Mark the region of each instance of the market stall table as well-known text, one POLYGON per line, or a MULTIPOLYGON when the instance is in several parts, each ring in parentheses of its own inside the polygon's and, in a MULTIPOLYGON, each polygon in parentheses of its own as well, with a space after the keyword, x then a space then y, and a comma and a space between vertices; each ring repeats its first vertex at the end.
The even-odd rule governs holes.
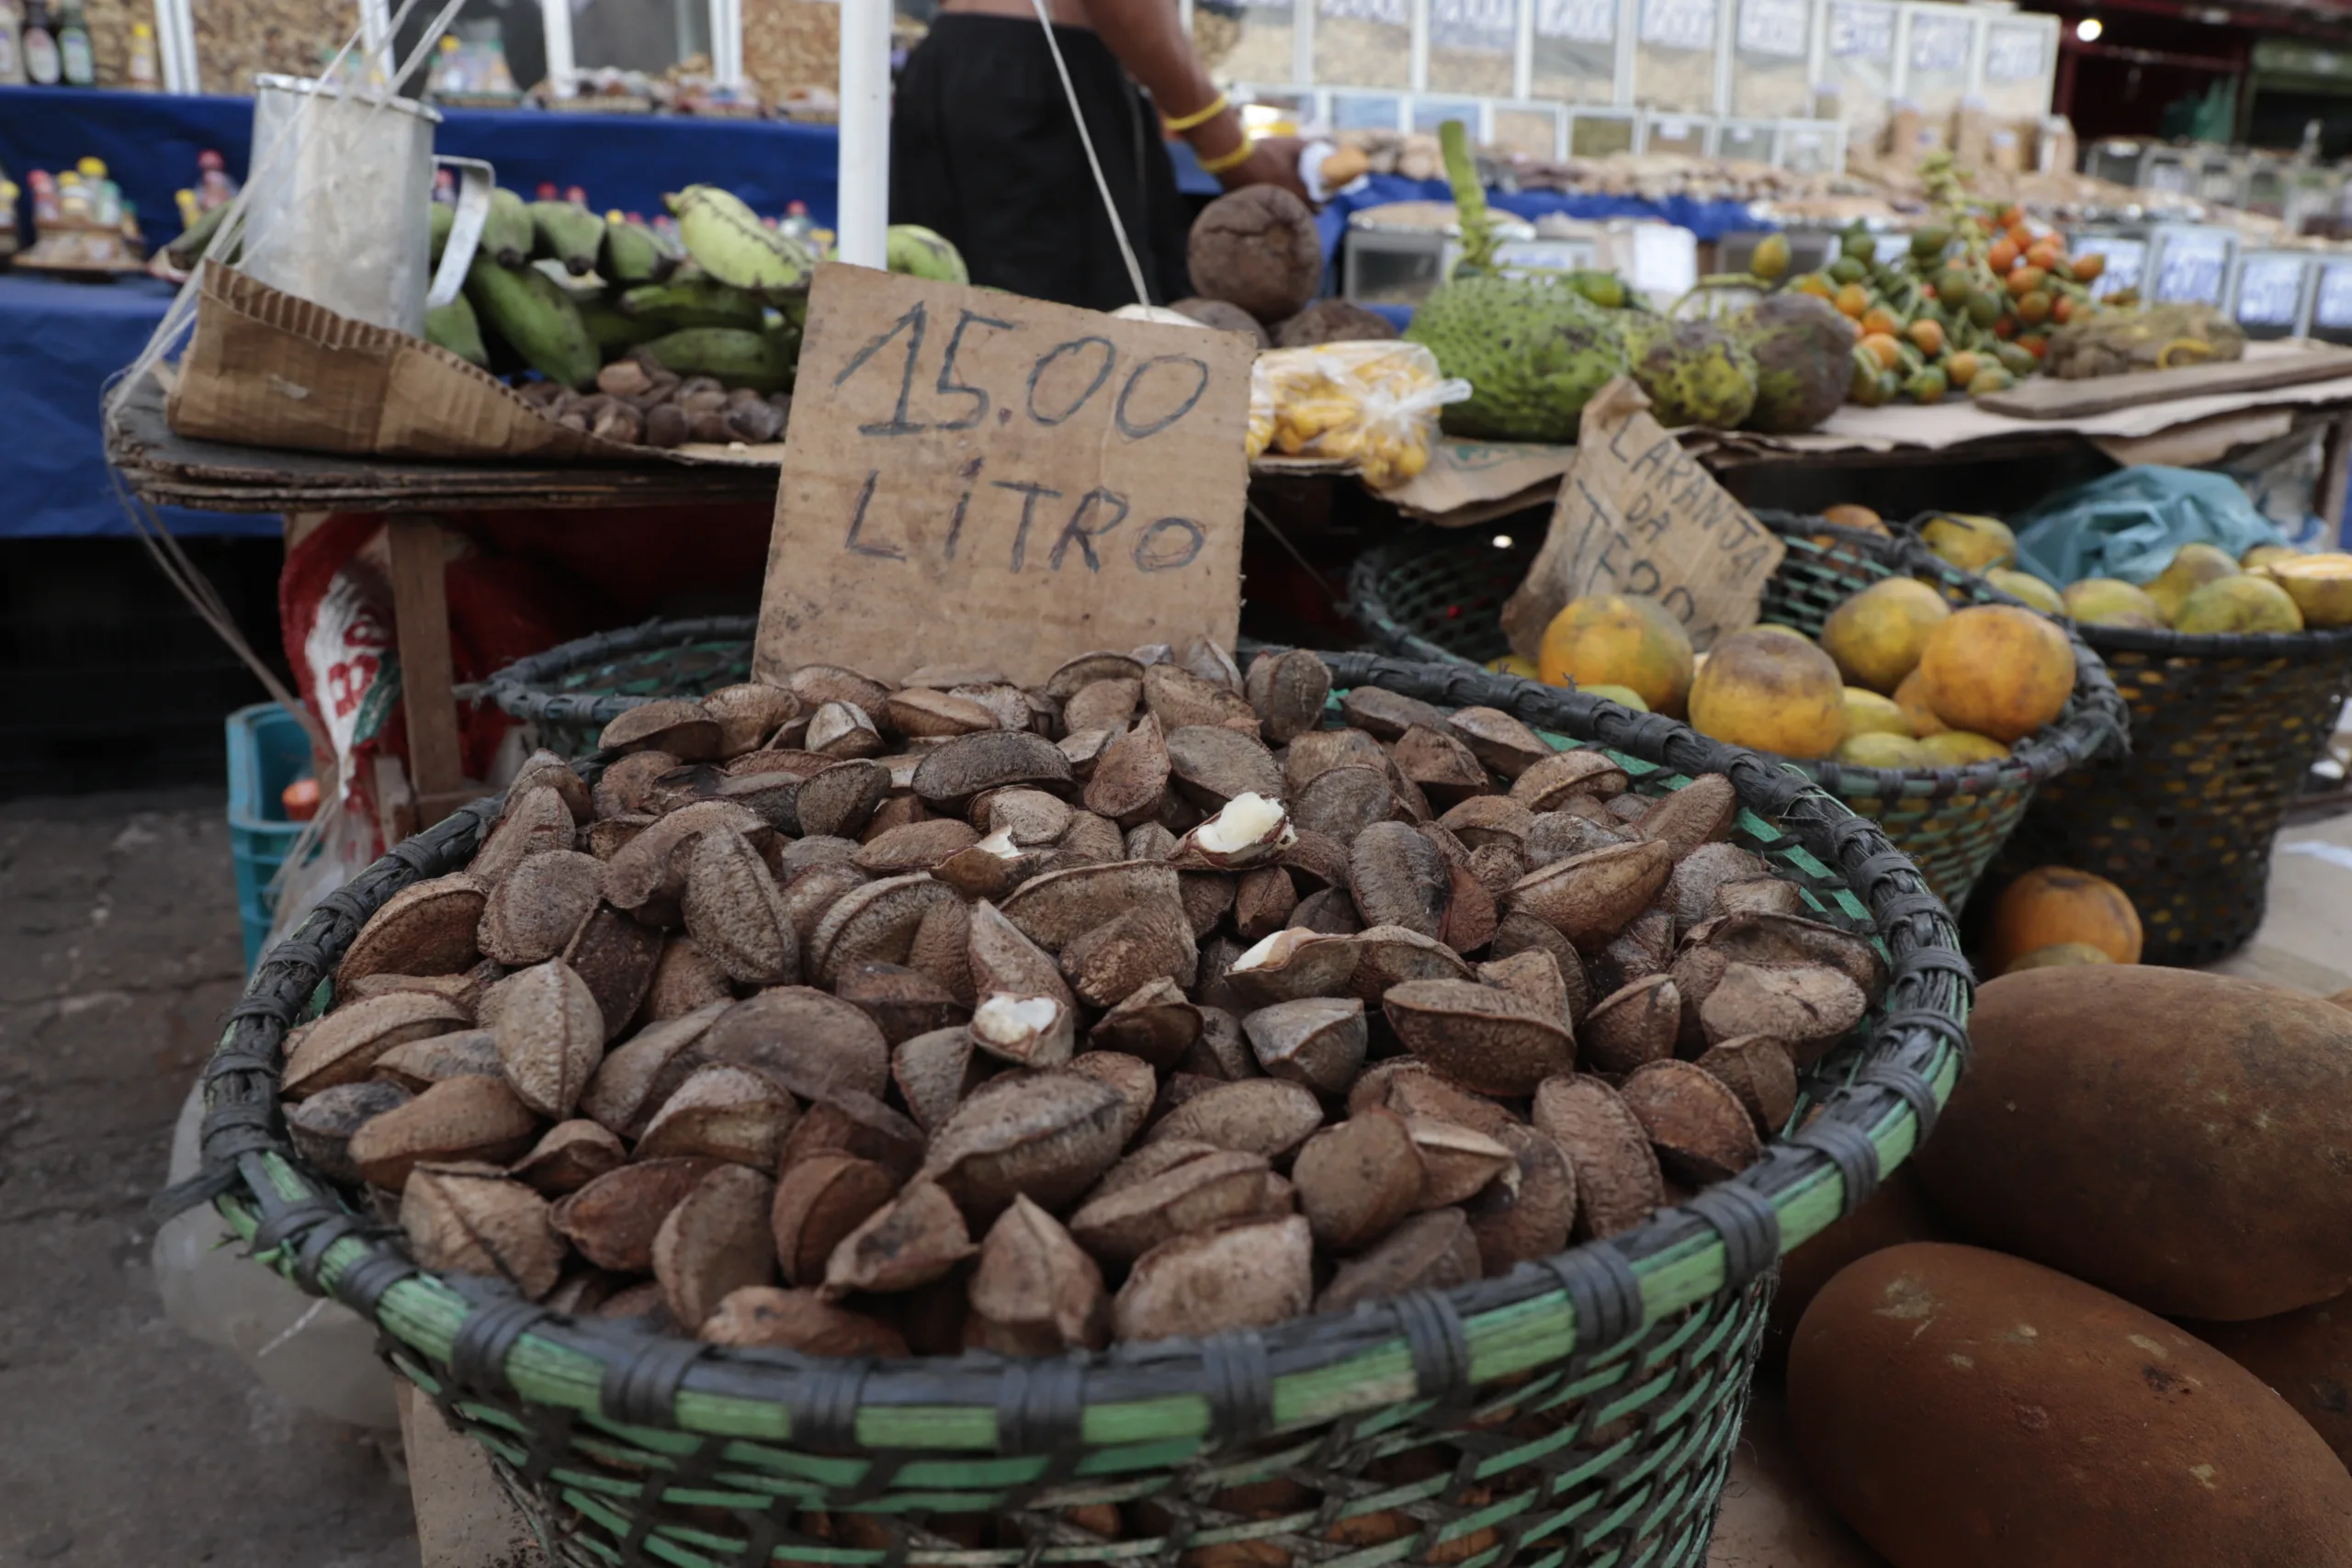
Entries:
POLYGON ((769 508, 775 495, 775 469, 764 466, 653 462, 630 465, 431 462, 275 450, 183 439, 164 422, 163 389, 151 380, 129 397, 107 434, 105 457, 135 493, 153 503, 251 519, 262 513, 274 532, 277 514, 359 512, 384 515, 416 828, 428 826, 483 791, 468 784, 461 760, 447 589, 443 519, 455 513, 507 508, 543 510, 664 506, 769 508))

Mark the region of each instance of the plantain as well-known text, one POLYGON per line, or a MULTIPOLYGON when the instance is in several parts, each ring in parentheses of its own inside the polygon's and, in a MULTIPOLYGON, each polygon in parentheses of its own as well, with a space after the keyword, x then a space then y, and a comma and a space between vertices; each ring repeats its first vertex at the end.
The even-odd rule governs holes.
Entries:
POLYGON ((492 190, 479 247, 503 266, 520 267, 528 257, 535 240, 529 210, 520 197, 502 186, 492 190))
POLYGON ((474 308, 462 292, 447 305, 434 308, 427 310, 424 328, 426 340, 487 370, 490 359, 474 308))
POLYGON ((887 231, 887 266, 890 272, 945 282, 967 285, 970 280, 967 266, 954 244, 929 228, 913 224, 891 224, 887 231))
POLYGON ((561 286, 537 267, 507 268, 479 254, 469 270, 465 289, 481 321, 532 367, 549 379, 582 389, 594 380, 603 359, 578 307, 561 286))
POLYGON ((762 391, 788 390, 793 378, 794 357, 784 337, 739 328, 702 327, 672 332, 644 345, 644 352, 661 366, 682 376, 710 375, 729 387, 749 387, 762 391))
POLYGON ((663 321, 626 315, 609 299, 600 298, 575 299, 574 304, 601 355, 607 360, 617 357, 631 347, 658 337, 673 329, 663 321))
POLYGON ((676 217, 685 251, 709 276, 736 288, 779 295, 805 289, 816 261, 810 249, 777 230, 767 228, 739 197, 714 186, 692 185, 664 199, 676 217))
POLYGON ((571 275, 581 277, 595 270, 604 238, 605 222, 577 203, 560 200, 537 200, 528 206, 534 238, 533 256, 559 261, 571 275))
POLYGON ((648 226, 628 221, 616 213, 606 215, 598 269, 608 284, 622 288, 662 282, 674 272, 681 258, 648 226))
POLYGON ((763 323, 765 307, 758 295, 699 276, 631 288, 621 294, 616 302, 622 313, 664 321, 673 330, 692 327, 738 327, 756 332, 763 323))

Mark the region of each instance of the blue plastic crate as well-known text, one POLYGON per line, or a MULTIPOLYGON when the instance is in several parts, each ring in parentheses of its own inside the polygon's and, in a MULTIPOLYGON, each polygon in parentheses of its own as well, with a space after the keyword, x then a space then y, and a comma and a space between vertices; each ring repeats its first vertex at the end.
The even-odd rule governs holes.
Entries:
POLYGON ((304 826, 286 818, 281 794, 288 785, 313 772, 310 746, 304 728, 279 704, 265 702, 232 712, 226 721, 229 772, 228 819, 246 969, 250 972, 257 961, 273 919, 276 898, 272 884, 304 826))

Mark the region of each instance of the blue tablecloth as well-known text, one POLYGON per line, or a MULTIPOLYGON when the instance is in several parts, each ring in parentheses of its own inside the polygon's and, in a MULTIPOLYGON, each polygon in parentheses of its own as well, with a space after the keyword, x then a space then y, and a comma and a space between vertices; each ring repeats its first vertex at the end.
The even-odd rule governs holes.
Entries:
MULTIPOLYGON (((1726 232, 1767 227, 1751 217, 1746 203, 1677 197, 1657 202, 1634 197, 1539 192, 1506 193, 1490 189, 1487 197, 1492 207, 1532 221, 1547 214, 1561 214, 1573 219, 1651 218, 1689 229, 1702 242, 1715 241, 1726 232)), ((1317 220, 1327 259, 1335 259, 1350 215, 1357 210, 1391 202, 1428 200, 1452 202, 1452 187, 1443 180, 1416 181, 1399 175, 1369 175, 1363 186, 1337 197, 1319 212, 1317 220)))
MULTIPOLYGON (((0 508, 0 536, 126 536, 133 531, 118 500, 105 462, 99 419, 103 384, 138 356, 174 294, 169 285, 142 277, 107 283, 74 283, 0 275, 0 432, 5 432, 6 456, 0 462, 7 500, 0 508)), ((165 525, 179 535, 275 535, 282 525, 276 515, 208 513, 167 507, 165 525)))
MULTIPOLYGON (((687 118, 448 109, 435 139, 436 152, 491 161, 502 184, 528 197, 542 181, 582 186, 594 208, 656 214, 663 193, 696 181, 723 185, 763 213, 780 213, 790 199, 803 200, 818 223, 830 226, 836 212, 837 135, 831 127, 687 118)), ((162 243, 180 231, 172 193, 197 184, 198 153, 208 148, 221 152, 229 172, 242 179, 249 161, 253 108, 251 98, 40 87, 0 87, 0 164, 21 186, 27 170, 69 168, 82 156, 99 156, 138 210, 150 241, 162 243)))

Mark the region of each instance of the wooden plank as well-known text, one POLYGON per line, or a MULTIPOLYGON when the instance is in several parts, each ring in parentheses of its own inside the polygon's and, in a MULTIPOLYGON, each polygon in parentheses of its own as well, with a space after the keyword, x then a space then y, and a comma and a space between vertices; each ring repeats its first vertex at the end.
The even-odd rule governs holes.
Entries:
POLYGON ((458 792, 464 783, 457 716, 445 580, 444 535, 437 522, 427 516, 396 516, 387 521, 391 587, 400 658, 411 777, 418 805, 418 828, 427 828, 439 819, 425 807, 458 792))
POLYGON ((2318 347, 2185 368, 2075 380, 2033 378, 2003 392, 1987 394, 1973 400, 1986 412, 2016 418, 2041 421, 2072 419, 2188 398, 2256 391, 2352 376, 2352 349, 2318 347))

